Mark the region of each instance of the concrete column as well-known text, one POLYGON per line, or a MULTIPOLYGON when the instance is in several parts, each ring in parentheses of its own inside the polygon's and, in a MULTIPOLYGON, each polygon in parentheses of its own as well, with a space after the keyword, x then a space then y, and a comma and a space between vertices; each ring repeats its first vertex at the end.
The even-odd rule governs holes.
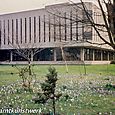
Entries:
POLYGON ((80 57, 81 57, 81 61, 84 61, 84 48, 81 48, 80 57))
POLYGON ((33 50, 31 50, 31 61, 33 61, 33 50))
POLYGON ((12 63, 13 59, 13 53, 11 49, 10 54, 10 60, 12 63))
POLYGON ((93 48, 93 61, 95 61, 95 50, 93 48))
POLYGON ((110 59, 109 58, 109 50, 107 53, 108 58, 107 56, 109 62, 110 59))
POLYGON ((101 61, 103 61, 103 51, 101 49, 101 61))
POLYGON ((115 60, 115 51, 113 54, 113 60, 115 60))
POLYGON ((54 48, 54 61, 57 61, 56 54, 56 48, 54 48))

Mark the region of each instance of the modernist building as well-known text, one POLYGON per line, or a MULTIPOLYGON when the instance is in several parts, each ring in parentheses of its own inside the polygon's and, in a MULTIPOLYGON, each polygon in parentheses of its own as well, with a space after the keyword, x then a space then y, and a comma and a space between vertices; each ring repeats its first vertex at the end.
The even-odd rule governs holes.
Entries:
MULTIPOLYGON (((94 29, 91 27, 86 15, 83 11, 80 3, 76 4, 72 4, 64 3, 65 4, 61 4, 46 6, 45 8, 28 11, 19 12, 0 15, 0 62, 3 63, 20 63, 26 61, 26 57, 25 59, 18 51, 24 52, 27 51, 26 54, 28 54, 31 59, 32 62, 37 63, 62 63, 66 60, 69 63, 80 63, 84 61, 86 63, 107 63, 115 59, 115 53, 112 49, 112 48, 107 45, 104 45, 103 42, 98 36, 94 29)), ((97 6, 89 2, 86 2, 88 13, 93 19, 95 22, 99 23, 103 23, 101 13, 97 6)), ((104 36, 108 39, 106 32, 102 32, 103 36, 104 36)))
MULTIPOLYGON (((113 3, 108 3, 107 6, 108 14, 108 18, 110 25, 112 29, 112 31, 115 37, 115 1, 113 0, 113 3)), ((115 42, 115 38, 114 36, 114 40, 115 42)))

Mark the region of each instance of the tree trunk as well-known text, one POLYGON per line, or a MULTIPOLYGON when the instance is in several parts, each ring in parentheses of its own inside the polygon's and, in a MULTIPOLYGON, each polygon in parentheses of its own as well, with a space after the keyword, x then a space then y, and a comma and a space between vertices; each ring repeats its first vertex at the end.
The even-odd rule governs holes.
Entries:
POLYGON ((30 61, 28 61, 29 69, 29 75, 31 75, 31 66, 30 61))
POLYGON ((67 63, 65 57, 64 52, 62 47, 60 47, 61 49, 62 57, 65 62, 66 70, 67 74, 68 72, 68 68, 67 63))
MULTIPOLYGON (((29 77, 32 75, 31 68, 30 59, 28 62, 29 68, 28 67, 29 71, 28 69, 29 73, 29 77)), ((30 89, 31 83, 30 78, 28 78, 28 87, 30 91, 30 89)))
POLYGON ((53 94, 53 107, 54 115, 56 115, 55 108, 55 98, 53 94))

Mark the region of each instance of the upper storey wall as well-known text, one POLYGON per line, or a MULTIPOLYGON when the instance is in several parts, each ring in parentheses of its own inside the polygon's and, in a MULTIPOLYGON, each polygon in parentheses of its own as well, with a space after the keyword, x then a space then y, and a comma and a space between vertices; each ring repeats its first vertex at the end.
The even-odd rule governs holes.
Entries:
MULTIPOLYGON (((86 18, 82 9, 81 4, 70 4, 66 3, 64 4, 53 5, 47 6, 43 9, 34 10, 8 14, 0 15, 0 43, 1 49, 7 49, 12 48, 14 49, 19 47, 22 48, 30 48, 49 47, 58 47, 63 45, 68 46, 73 46, 71 45, 78 46, 82 46, 83 41, 87 39, 88 40, 92 41, 93 39, 92 35, 93 31, 92 27, 87 25, 81 22, 86 18)), ((92 3, 85 3, 88 8, 88 10, 92 12, 92 3)))

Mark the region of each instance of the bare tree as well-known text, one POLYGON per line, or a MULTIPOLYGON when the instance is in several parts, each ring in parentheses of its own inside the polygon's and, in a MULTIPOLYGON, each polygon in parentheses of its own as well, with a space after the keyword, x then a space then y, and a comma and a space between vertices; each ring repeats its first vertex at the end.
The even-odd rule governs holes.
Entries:
MULTIPOLYGON (((32 69, 32 64, 31 62, 33 61, 33 57, 38 53, 44 50, 46 48, 40 48, 40 44, 39 46, 37 45, 36 47, 35 42, 32 42, 32 43, 28 41, 27 43, 27 40, 25 44, 22 43, 22 40, 25 40, 25 37, 20 35, 20 41, 19 39, 19 35, 18 31, 15 32, 16 31, 12 30, 13 32, 11 33, 10 34, 9 27, 9 19, 8 21, 8 32, 6 33, 7 32, 2 33, 2 37, 3 36, 7 38, 7 42, 8 46, 10 49, 9 51, 13 52, 12 53, 12 57, 15 57, 15 55, 21 59, 23 60, 21 61, 27 61, 27 66, 25 66, 20 68, 15 64, 11 66, 15 67, 19 72, 19 76, 21 77, 23 83, 21 84, 25 87, 28 87, 30 89, 31 84, 35 78, 35 75, 32 69), (14 35, 15 33, 15 37, 14 39, 14 35)), ((33 38, 31 35, 31 41, 35 39, 34 37, 36 37, 36 38, 39 36, 34 36, 33 38)), ((13 61, 9 59, 9 62, 13 61)), ((4 42, 6 42, 5 40, 4 42)))
MULTIPOLYGON (((108 44, 110 46, 114 49, 115 49, 115 31, 113 26, 113 22, 111 27, 110 19, 112 22, 113 18, 108 16, 113 15, 115 15, 115 12, 113 10, 115 4, 113 0, 113 3, 112 0, 97 0, 99 8, 99 9, 101 12, 103 20, 103 23, 101 24, 95 22, 93 18, 89 13, 87 9, 88 9, 84 2, 82 1, 84 0, 80 0, 83 7, 83 9, 85 13, 86 17, 87 15, 88 21, 89 21, 91 25, 94 29, 100 38, 104 43, 104 44, 108 44), (105 38, 101 32, 106 32, 108 36, 109 39, 105 38), (111 10, 110 8, 111 6, 111 10)), ((73 3, 72 0, 71 2, 73 3)))
MULTIPOLYGON (((64 7, 66 6, 67 12, 60 8, 59 9, 54 6, 55 7, 50 7, 47 11, 52 18, 54 18, 54 21, 47 22, 45 23, 50 23, 50 25, 54 26, 54 30, 55 40, 56 38, 58 42, 59 40, 59 44, 56 45, 59 47, 60 47, 63 60, 65 61, 66 67, 66 71, 68 71, 66 59, 67 59, 67 55, 64 49, 66 46, 71 45, 78 43, 86 43, 93 44, 98 46, 107 45, 115 49, 115 37, 114 33, 113 28, 109 22, 108 14, 109 15, 108 5, 113 5, 112 1, 110 0, 107 1, 107 2, 104 0, 97 0, 98 4, 99 4, 97 8, 97 6, 94 6, 98 9, 99 13, 100 14, 92 14, 95 12, 91 10, 86 3, 81 0, 80 4, 74 2, 70 0, 67 0, 71 3, 63 4, 63 8, 64 7), (100 41, 102 42, 97 42, 93 41, 88 37, 94 36, 91 34, 92 28, 96 33, 96 35, 101 39, 100 41), (94 15, 98 17, 99 15, 101 18, 101 22, 99 21, 96 22, 95 18, 94 20, 94 15), (84 28, 84 32, 83 33, 82 28, 84 28), (69 7, 71 7, 70 10, 69 9, 68 11, 69 7), (56 28, 58 28, 57 32, 56 29, 56 28), (70 36, 69 40, 68 37, 68 36, 70 36), (68 31, 69 29, 69 33, 68 31)), ((84 61, 82 60, 80 61, 83 61, 83 64, 85 64, 84 61)), ((75 54, 74 57, 75 60, 77 57, 75 58, 75 54)))
MULTIPOLYGON (((87 39, 83 39, 82 32, 83 25, 81 24, 85 23, 84 24, 85 29, 86 27, 85 32, 89 33, 87 32, 89 32, 91 27, 89 22, 85 20, 83 20, 82 11, 82 7, 78 5, 74 4, 74 6, 70 4, 63 4, 63 6, 65 6, 69 9, 69 7, 73 9, 73 10, 68 10, 70 11, 66 12, 55 7, 51 7, 46 11, 49 13, 50 17, 50 21, 51 19, 50 23, 49 20, 45 22, 48 24, 52 25, 54 28, 54 37, 56 40, 57 44, 56 46, 60 48, 62 57, 63 61, 64 60, 66 67, 66 72, 68 72, 67 59, 68 57, 72 57, 73 56, 72 60, 77 61, 75 60, 80 60, 80 56, 77 55, 75 55, 64 50, 64 48, 68 47, 70 44, 70 46, 77 43, 83 43, 87 41, 88 43, 88 40, 87 39), (75 57, 76 56, 76 59, 75 57)), ((86 71, 85 64, 83 60, 81 60, 82 64, 84 65, 85 71, 86 71)), ((86 74, 86 72, 84 73, 86 74)))
POLYGON ((26 49, 24 48, 23 50, 19 44, 18 44, 15 46, 11 44, 12 47, 15 48, 15 51, 13 52, 27 61, 27 66, 22 68, 19 68, 15 66, 17 65, 13 65, 13 67, 16 67, 19 71, 19 75, 22 79, 23 83, 22 86, 27 87, 30 91, 33 80, 35 80, 35 75, 32 69, 32 65, 31 61, 33 60, 30 60, 34 57, 33 56, 45 49, 41 48, 33 48, 33 47, 32 45, 30 49, 30 47, 26 47, 26 49))
MULTIPOLYGON (((80 23, 81 23, 78 28, 80 30, 84 25, 85 30, 84 33, 88 33, 88 32, 91 28, 92 27, 95 31, 99 37, 102 41, 101 43, 93 42, 87 39, 84 39, 84 40, 81 38, 82 34, 78 33, 76 36, 76 34, 71 32, 73 38, 71 39, 74 39, 74 41, 78 42, 78 39, 81 42, 87 42, 91 44, 103 45, 107 44, 108 45, 114 49, 115 49, 115 30, 113 26, 113 22, 111 25, 110 20, 112 21, 114 17, 110 18, 110 15, 115 15, 113 10, 113 8, 111 12, 110 9, 111 7, 114 8, 115 3, 112 2, 112 0, 97 0, 98 6, 97 8, 100 13, 101 14, 94 14, 101 17, 102 22, 96 22, 93 16, 92 17, 92 12, 90 12, 90 10, 86 4, 85 4, 84 0, 80 0, 80 5, 79 5, 71 0, 68 0, 70 3, 64 5, 69 6, 67 5, 71 6, 72 10, 70 13, 71 14, 67 14, 62 11, 58 10, 60 9, 55 8, 47 11, 49 14, 54 15, 58 18, 60 19, 64 19, 70 21, 70 24, 68 24, 64 25, 64 23, 57 25, 56 23, 56 26, 65 27, 66 25, 66 28, 72 24, 73 27, 75 27, 75 24, 80 23), (84 14, 82 16, 78 15, 78 13, 79 11, 84 14)), ((66 38, 67 37, 62 35, 61 38, 62 36, 61 40, 65 40, 66 38)), ((71 30, 69 31, 72 31, 72 29, 70 28, 71 30)), ((59 20, 58 23, 60 23, 59 20)), ((84 36, 87 37, 87 36, 88 35, 84 36)), ((67 44, 67 39, 66 42, 67 44)), ((62 32, 61 34, 63 34, 62 32)), ((69 36, 71 37, 71 35, 69 36)))

